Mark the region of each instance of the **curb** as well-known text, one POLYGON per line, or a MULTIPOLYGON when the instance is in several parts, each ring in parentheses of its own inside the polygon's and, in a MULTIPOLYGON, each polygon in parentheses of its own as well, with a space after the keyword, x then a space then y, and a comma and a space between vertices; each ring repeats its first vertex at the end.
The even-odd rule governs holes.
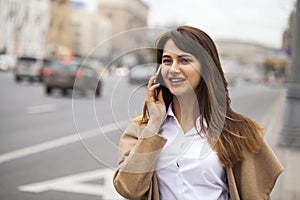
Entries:
POLYGON ((295 200, 300 199, 300 189, 298 186, 298 180, 300 180, 300 173, 298 167, 300 164, 300 151, 293 150, 288 148, 280 148, 278 145, 278 140, 281 133, 285 112, 286 98, 285 100, 286 89, 280 96, 273 104, 271 108, 271 111, 266 118, 265 122, 266 132, 265 138, 267 142, 270 146, 281 163, 284 167, 284 171, 279 177, 275 185, 271 194, 271 200, 295 200))

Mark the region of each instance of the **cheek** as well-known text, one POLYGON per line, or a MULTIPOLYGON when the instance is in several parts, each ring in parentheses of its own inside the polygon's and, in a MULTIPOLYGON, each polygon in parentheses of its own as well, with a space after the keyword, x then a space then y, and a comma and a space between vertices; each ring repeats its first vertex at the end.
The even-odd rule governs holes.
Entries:
POLYGON ((164 80, 166 80, 167 76, 168 70, 166 67, 162 67, 161 69, 161 73, 164 80))
POLYGON ((198 73, 196 74, 197 73, 193 74, 193 78, 192 76, 190 80, 193 82, 193 85, 198 85, 200 82, 201 78, 199 74, 198 73))
POLYGON ((190 83, 193 87, 197 87, 199 85, 201 78, 199 70, 194 69, 194 70, 189 71, 188 75, 190 82, 190 83))

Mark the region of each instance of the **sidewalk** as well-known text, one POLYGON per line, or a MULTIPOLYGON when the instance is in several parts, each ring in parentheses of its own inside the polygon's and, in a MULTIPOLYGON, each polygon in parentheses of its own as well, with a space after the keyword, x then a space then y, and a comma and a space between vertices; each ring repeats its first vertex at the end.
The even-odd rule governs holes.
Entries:
POLYGON ((281 129, 283 125, 283 120, 285 112, 285 102, 286 104, 285 95, 285 91, 280 98, 276 103, 272 112, 268 114, 272 117, 266 123, 266 134, 265 138, 284 167, 284 171, 279 177, 271 194, 271 200, 300 200, 300 182, 298 182, 300 179, 300 172, 299 168, 300 164, 300 149, 296 150, 285 148, 279 148, 277 144, 279 137, 281 133, 281 129))

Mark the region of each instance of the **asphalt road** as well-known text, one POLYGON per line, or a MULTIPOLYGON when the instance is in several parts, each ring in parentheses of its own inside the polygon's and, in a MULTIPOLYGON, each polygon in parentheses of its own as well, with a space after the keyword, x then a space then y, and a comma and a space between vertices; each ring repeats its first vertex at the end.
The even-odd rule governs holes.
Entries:
MULTIPOLYGON (((115 199, 119 198, 113 189, 111 181, 113 171, 117 162, 117 147, 119 138, 129 120, 142 112, 145 87, 137 85, 129 85, 125 77, 103 77, 103 95, 95 99, 92 94, 84 97, 77 93, 63 96, 58 92, 51 96, 47 96, 42 85, 38 83, 31 84, 26 82, 16 84, 11 73, 0 73, 0 162, 0 199, 28 200, 77 199, 115 199)), ((230 89, 233 108, 249 116, 262 124, 266 125, 278 100, 283 93, 283 89, 246 83, 242 83, 230 89)))

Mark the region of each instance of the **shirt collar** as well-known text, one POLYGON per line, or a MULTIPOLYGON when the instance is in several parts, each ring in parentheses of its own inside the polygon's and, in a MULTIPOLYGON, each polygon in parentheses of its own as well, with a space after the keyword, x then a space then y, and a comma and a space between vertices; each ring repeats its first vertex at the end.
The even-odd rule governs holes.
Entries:
MULTIPOLYGON (((168 110, 167 111, 165 121, 167 117, 172 117, 177 120, 177 119, 173 111, 174 105, 173 107, 173 102, 171 102, 168 107, 168 110)), ((196 128, 199 130, 201 130, 200 119, 202 117, 198 117, 196 121, 196 128)), ((191 133, 192 132, 196 132, 197 134, 197 132, 195 128, 195 127, 193 128, 185 134, 190 135, 191 133), (188 133, 190 134, 187 134, 188 133)), ((205 119, 204 122, 204 128, 207 129, 207 124, 205 119)), ((179 123, 178 126, 180 126, 179 123)))
POLYGON ((175 115, 173 111, 173 103, 172 101, 169 105, 167 112, 167 116, 170 116, 175 117, 175 115))

